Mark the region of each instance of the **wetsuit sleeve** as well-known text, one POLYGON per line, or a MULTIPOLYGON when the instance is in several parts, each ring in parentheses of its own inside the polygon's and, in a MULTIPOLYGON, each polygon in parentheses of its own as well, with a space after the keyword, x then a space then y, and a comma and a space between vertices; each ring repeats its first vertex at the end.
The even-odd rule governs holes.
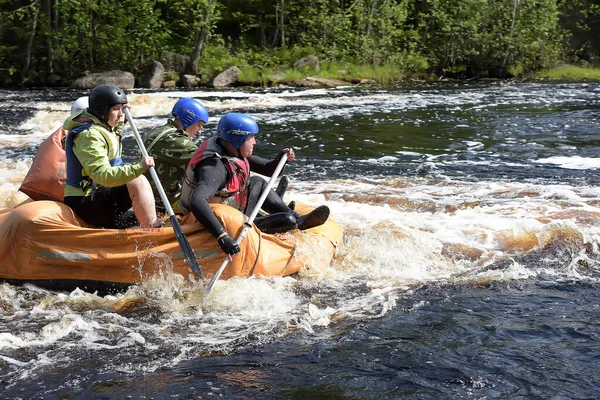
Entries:
POLYGON ((197 185, 192 194, 190 205, 190 210, 198 221, 211 232, 212 235, 216 238, 223 233, 225 229, 218 220, 211 208, 208 201, 214 196, 216 192, 227 184, 227 170, 218 157, 210 157, 197 165, 194 171, 197 185))
MULTIPOLYGON (((258 173, 265 176, 271 177, 276 168, 284 153, 280 152, 278 156, 274 159, 270 161, 255 155, 251 155, 248 159, 250 166, 251 171, 258 173)), ((281 172, 279 176, 283 174, 286 168, 284 167, 281 172)))
POLYGON ((74 153, 81 163, 84 171, 92 180, 105 187, 116 187, 128 183, 143 173, 144 169, 141 162, 131 165, 111 166, 108 157, 108 146, 104 138, 101 134, 96 134, 90 130, 84 130, 75 137, 73 149, 74 153))

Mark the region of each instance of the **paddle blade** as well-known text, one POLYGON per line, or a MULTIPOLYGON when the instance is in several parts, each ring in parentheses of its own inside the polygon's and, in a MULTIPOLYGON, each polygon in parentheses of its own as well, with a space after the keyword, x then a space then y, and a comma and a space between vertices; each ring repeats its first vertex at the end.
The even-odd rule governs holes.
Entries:
POLYGON ((204 279, 203 273, 198 263, 194 253, 186 237, 183 232, 176 215, 171 215, 170 218, 177 240, 183 252, 187 262, 190 268, 196 275, 202 279, 204 279))
POLYGON ((215 274, 211 279, 205 286, 203 290, 204 292, 204 298, 206 298, 210 292, 215 282, 218 280, 226 266, 227 266, 229 262, 229 258, 230 257, 226 256, 223 261, 219 268, 215 274))

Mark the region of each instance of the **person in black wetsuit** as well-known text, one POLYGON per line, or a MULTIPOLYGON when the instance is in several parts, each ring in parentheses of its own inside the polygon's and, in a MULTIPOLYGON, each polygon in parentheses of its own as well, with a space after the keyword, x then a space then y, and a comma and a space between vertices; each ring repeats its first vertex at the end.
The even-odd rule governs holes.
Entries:
MULTIPOLYGON (((225 253, 231 255, 239 254, 240 248, 220 223, 208 203, 223 203, 233 207, 250 216, 267 185, 266 181, 258 176, 250 176, 251 171, 268 176, 272 175, 283 155, 288 153, 288 162, 295 159, 293 148, 284 148, 275 159, 270 161, 254 155, 255 135, 259 132, 258 123, 249 115, 237 113, 228 113, 221 118, 218 124, 216 137, 209 138, 196 151, 187 167, 182 187, 180 205, 185 214, 192 212, 196 219, 212 233, 225 253)), ((279 233, 288 231, 296 228, 302 230, 321 225, 328 219, 330 211, 327 206, 320 206, 307 215, 301 216, 284 203, 280 195, 275 191, 270 190, 261 208, 270 214, 258 216, 253 222, 262 231, 268 233, 279 233)))

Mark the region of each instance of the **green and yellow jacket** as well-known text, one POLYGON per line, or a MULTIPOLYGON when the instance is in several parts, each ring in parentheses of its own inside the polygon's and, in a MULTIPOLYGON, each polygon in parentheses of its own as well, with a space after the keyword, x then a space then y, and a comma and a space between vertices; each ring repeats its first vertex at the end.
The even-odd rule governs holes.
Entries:
POLYGON ((106 187, 113 187, 124 185, 144 173, 144 166, 140 163, 126 165, 122 164, 121 157, 122 147, 121 140, 122 122, 117 128, 112 128, 98 120, 95 116, 85 111, 68 118, 63 125, 63 128, 69 131, 65 145, 67 164, 67 174, 64 186, 64 196, 91 196, 94 182, 98 185, 106 187))

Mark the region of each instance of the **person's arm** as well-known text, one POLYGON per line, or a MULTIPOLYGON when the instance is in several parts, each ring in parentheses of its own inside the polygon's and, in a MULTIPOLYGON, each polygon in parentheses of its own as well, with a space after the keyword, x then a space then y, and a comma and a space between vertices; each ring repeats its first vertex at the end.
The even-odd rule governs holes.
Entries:
POLYGON ((75 137, 73 149, 74 153, 81 163, 85 172, 92 180, 105 187, 113 187, 122 185, 127 183, 144 173, 145 169, 141 162, 134 164, 115 166, 111 166, 108 157, 108 146, 104 138, 101 134, 96 134, 90 130, 86 130, 81 132, 75 137))
MULTIPOLYGON (((251 155, 248 159, 250 166, 251 171, 267 176, 272 176, 272 175, 284 154, 288 153, 288 158, 287 162, 293 161, 295 157, 294 152, 292 148, 283 148, 275 159, 269 161, 261 157, 255 155, 251 155)), ((283 174, 285 170, 285 167, 281 172, 279 176, 283 174)))
POLYGON ((198 221, 216 238, 226 232, 224 227, 220 223, 209 205, 209 200, 214 196, 216 192, 227 184, 227 170, 221 161, 216 157, 210 157, 195 166, 194 172, 196 177, 197 185, 192 194, 190 205, 190 210, 198 221))
POLYGON ((203 226, 207 228, 216 239, 223 252, 231 256, 240 252, 240 247, 236 244, 234 239, 229 235, 219 221, 210 207, 209 203, 209 199, 213 197, 218 190, 224 187, 227 183, 228 174, 226 169, 222 162, 216 157, 212 157, 203 161, 195 167, 195 176, 197 181, 197 185, 192 194, 190 209, 194 216, 203 226))
POLYGON ((176 133, 164 135, 155 145, 152 150, 152 155, 158 160, 180 168, 185 169, 197 149, 196 145, 185 132, 176 132, 176 133))

